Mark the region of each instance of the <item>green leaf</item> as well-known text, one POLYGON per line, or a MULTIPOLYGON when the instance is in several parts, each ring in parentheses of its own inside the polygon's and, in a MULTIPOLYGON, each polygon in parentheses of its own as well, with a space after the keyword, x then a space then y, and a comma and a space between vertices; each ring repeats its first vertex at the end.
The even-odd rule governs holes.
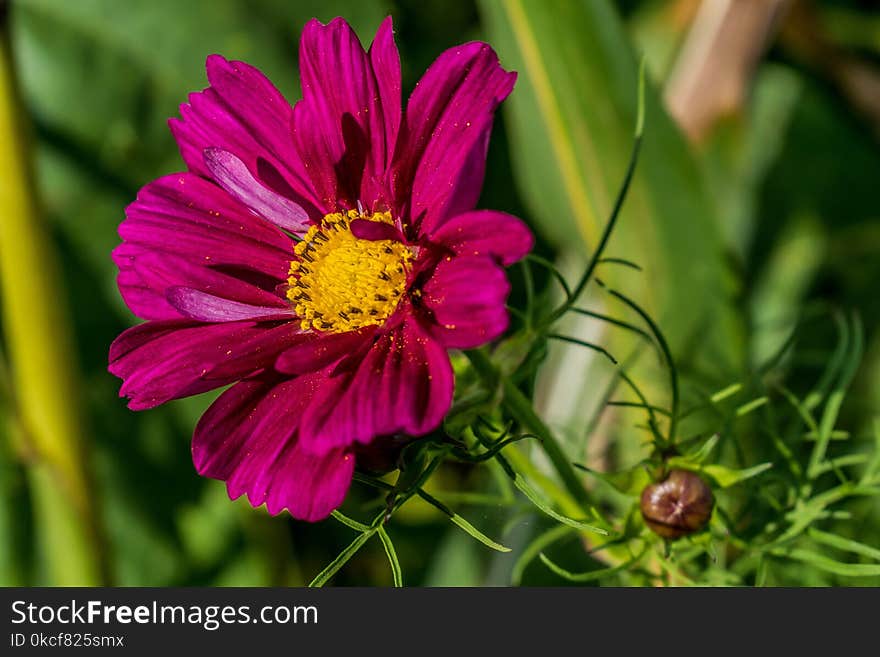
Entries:
POLYGON ((643 552, 634 558, 614 566, 594 570, 581 573, 573 573, 557 565, 543 553, 539 555, 542 562, 553 572, 563 578, 570 581, 583 583, 599 580, 628 568, 638 561, 642 557, 643 552))
POLYGON ((688 460, 694 463, 699 464, 704 463, 709 457, 720 439, 720 435, 716 434, 712 436, 698 449, 692 453, 687 455, 688 460))
POLYGON ((566 525, 558 525, 542 533, 529 543, 517 559, 511 572, 511 583, 516 586, 520 585, 524 571, 529 564, 550 545, 572 533, 573 529, 566 525))
POLYGON ((767 462, 749 468, 737 470, 716 464, 702 465, 695 461, 693 455, 673 457, 667 460, 669 467, 676 467, 706 474, 713 479, 718 486, 725 488, 732 486, 754 477, 768 470, 773 467, 773 463, 767 462))
POLYGON ((738 393, 742 388, 742 384, 739 383, 735 383, 711 395, 710 400, 711 402, 716 404, 738 393))
POLYGON ((491 548, 500 552, 507 552, 512 551, 507 547, 502 545, 494 541, 478 530, 465 519, 452 511, 444 504, 423 490, 418 488, 417 494, 424 500, 436 508, 449 517, 451 521, 481 543, 491 548))
POLYGON ((872 427, 874 440, 872 458, 866 466, 862 478, 862 483, 867 483, 872 480, 877 473, 880 472, 880 417, 874 419, 872 427))
POLYGON ((850 564, 834 560, 815 552, 799 548, 789 549, 776 548, 772 552, 775 556, 781 556, 814 566, 819 569, 836 575, 848 577, 861 577, 880 576, 880 564, 850 564))
POLYGON ((590 531, 603 535, 608 535, 609 532, 601 528, 581 520, 577 520, 561 514, 556 511, 540 498, 537 492, 532 488, 527 483, 521 475, 517 474, 514 480, 514 484, 537 508, 550 517, 566 525, 575 529, 590 531))
POLYGON ((746 403, 736 409, 736 417, 742 417, 763 406, 769 402, 769 397, 763 396, 746 403))
POLYGON ((458 514, 454 514, 449 517, 451 521, 466 532, 471 536, 491 549, 501 552, 510 552, 511 549, 491 539, 477 529, 470 523, 458 514))
POLYGON ((373 529, 361 533, 326 567, 315 577, 309 585, 309 587, 323 587, 358 551, 373 535, 379 529, 373 529))
POLYGON ((855 375, 862 357, 864 345, 864 335, 861 321, 856 315, 844 319, 845 324, 851 324, 850 328, 845 330, 850 337, 843 342, 848 345, 842 360, 840 375, 824 407, 818 430, 818 438, 814 446, 807 472, 809 478, 815 478, 822 473, 822 465, 835 424, 847 390, 855 375))
POLYGON ((391 568, 394 586, 399 587, 403 587, 403 579, 401 567, 394 547, 389 535, 388 535, 383 526, 380 525, 377 530, 378 535, 381 541, 387 557, 389 561, 391 568))
MULTIPOLYGON (((832 441, 842 441, 850 439, 850 432, 843 430, 835 430, 830 433, 829 438, 832 441)), ((803 439, 807 441, 815 441, 819 439, 818 433, 812 431, 804 432, 803 439)))
POLYGON ((746 480, 754 477, 772 468, 774 463, 767 462, 746 469, 736 470, 715 464, 703 466, 701 470, 711 477, 720 487, 725 488, 738 484, 746 480))
POLYGON ((359 532, 365 532, 370 531, 370 527, 362 523, 347 517, 336 509, 331 514, 332 517, 346 526, 359 532))
POLYGON ((643 460, 624 470, 604 473, 586 467, 579 464, 574 464, 578 469, 587 473, 612 490, 618 495, 629 498, 639 495, 644 487, 651 482, 651 478, 647 471, 646 466, 650 464, 647 460, 643 460))
POLYGON ((872 497, 880 495, 880 487, 853 483, 854 482, 845 482, 831 489, 816 495, 807 501, 799 504, 784 517, 792 524, 773 542, 773 545, 781 545, 803 532, 814 522, 829 515, 828 507, 851 496, 859 496, 872 497))
POLYGON ((851 454, 823 461, 814 471, 813 476, 818 476, 827 472, 838 470, 843 467, 862 464, 868 461, 870 457, 868 454, 860 454, 851 454))
POLYGON ((755 587, 764 587, 768 585, 769 577, 769 559, 763 556, 759 560, 755 576, 755 587))
POLYGON ((833 534, 810 528, 807 534, 815 541, 833 548, 861 555, 876 560, 880 561, 880 549, 849 539, 833 534))
POLYGON ((797 412, 800 418, 808 428, 810 433, 819 436, 819 428, 811 412, 802 401, 800 401, 794 393, 781 384, 777 386, 779 391, 788 402, 797 412))
POLYGON ((842 311, 833 311, 833 317, 836 325, 838 336, 834 349, 824 368, 820 379, 806 396, 804 402, 804 406, 811 410, 819 406, 826 397, 834 384, 839 379, 845 365, 850 348, 852 338, 848 318, 842 311))

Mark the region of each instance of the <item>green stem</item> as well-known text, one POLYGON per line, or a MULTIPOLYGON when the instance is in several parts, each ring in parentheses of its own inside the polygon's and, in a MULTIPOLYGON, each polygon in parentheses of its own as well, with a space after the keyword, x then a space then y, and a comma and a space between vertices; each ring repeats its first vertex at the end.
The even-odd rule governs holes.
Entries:
POLYGON ((668 447, 674 443, 676 436, 677 423, 679 418, 679 404, 680 398, 677 368, 670 347, 658 325, 645 310, 626 296, 612 289, 606 288, 609 294, 622 302, 638 314, 650 329, 658 344, 666 362, 670 380, 671 396, 670 419, 667 437, 663 445, 657 445, 662 448, 668 447))
POLYGON ((600 262, 616 225, 617 220, 625 200, 637 166, 640 151, 644 121, 644 58, 640 63, 636 128, 630 158, 623 182, 619 190, 611 213, 595 250, 590 259, 584 272, 573 290, 569 291, 566 301, 550 314, 545 326, 549 326, 554 323, 573 307, 587 286, 600 262))
POLYGON ((491 385, 501 384, 502 402, 506 410, 523 428, 539 437, 543 448, 566 490, 584 510, 592 506, 590 497, 573 467, 569 458, 551 431, 535 412, 531 403, 511 380, 500 377, 498 371, 483 351, 476 350, 467 352, 468 358, 480 376, 491 385))
POLYGON ((97 585, 104 582, 100 544, 88 479, 84 468, 82 423, 79 411, 71 331, 64 310, 65 292, 46 227, 38 209, 26 143, 27 123, 18 96, 7 32, 0 23, 0 221, 0 294, 3 304, 3 327, 9 355, 19 452, 24 455, 36 513, 39 553, 44 560, 46 585, 97 585))

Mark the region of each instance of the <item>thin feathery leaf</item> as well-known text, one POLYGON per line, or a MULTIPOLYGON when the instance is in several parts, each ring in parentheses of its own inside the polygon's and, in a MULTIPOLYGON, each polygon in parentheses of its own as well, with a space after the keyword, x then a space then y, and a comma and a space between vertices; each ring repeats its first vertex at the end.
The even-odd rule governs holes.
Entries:
POLYGON ((377 532, 384 549, 390 565, 392 573, 393 583, 395 587, 403 587, 403 579, 402 570, 395 549, 391 540, 384 527, 379 526, 377 532))
POLYGON ((551 545, 574 532, 573 528, 566 525, 558 525, 542 533, 526 546, 521 553, 513 567, 511 574, 511 583, 516 586, 520 585, 524 571, 529 564, 545 549, 551 545))
POLYGON ((542 552, 539 556, 542 562, 553 572, 564 579, 569 581, 582 583, 596 581, 625 570, 629 568, 638 562, 646 550, 642 550, 639 554, 631 559, 617 565, 613 566, 580 573, 573 573, 563 568, 555 563, 542 552))
POLYGON ((510 552, 511 549, 493 540, 481 532, 465 519, 451 510, 444 504, 429 494, 419 488, 417 493, 422 499, 436 508, 449 517, 451 521, 471 536, 483 544, 492 549, 501 552, 510 552))
POLYGON ((378 530, 378 528, 373 528, 360 534, 326 567, 315 577, 309 585, 309 587, 322 587, 343 567, 378 530))

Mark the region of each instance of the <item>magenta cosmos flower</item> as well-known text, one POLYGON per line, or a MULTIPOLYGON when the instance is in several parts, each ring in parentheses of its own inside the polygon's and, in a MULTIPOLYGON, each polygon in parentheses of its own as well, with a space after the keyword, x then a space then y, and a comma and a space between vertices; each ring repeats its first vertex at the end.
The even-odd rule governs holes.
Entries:
POLYGON ((114 252, 120 292, 134 314, 148 321, 123 332, 110 347, 110 371, 124 380, 120 393, 136 411, 233 383, 208 409, 195 428, 191 453, 198 473, 226 481, 231 498, 246 494, 251 504, 311 521, 324 518, 342 503, 352 479, 357 445, 380 447, 394 435, 422 435, 438 427, 452 402, 454 380, 447 349, 476 347, 501 335, 509 323, 504 304, 510 288, 503 268, 527 254, 533 237, 521 221, 501 212, 473 209, 480 195, 494 110, 512 90, 516 74, 504 71, 488 44, 474 42, 445 51, 425 73, 402 112, 400 64, 389 17, 366 52, 347 23, 339 17, 325 26, 314 19, 305 26, 299 47, 303 99, 292 107, 266 77, 249 65, 212 55, 207 61, 208 89, 191 95, 170 125, 188 170, 148 183, 129 207, 118 232, 124 241, 114 252))

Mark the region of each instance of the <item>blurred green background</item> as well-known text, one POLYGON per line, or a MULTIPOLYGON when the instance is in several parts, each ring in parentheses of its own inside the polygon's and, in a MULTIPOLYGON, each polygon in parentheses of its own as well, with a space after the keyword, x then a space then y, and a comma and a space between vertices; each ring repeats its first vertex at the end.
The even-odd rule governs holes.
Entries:
MULTIPOLYGON (((799 309, 813 304, 859 310, 865 326, 867 351, 843 410, 848 424, 858 433, 880 409, 880 202, 880 14, 870 1, 560 0, 400 1, 328 0, 14 0, 8 3, 8 33, 21 95, 18 130, 27 131, 41 213, 58 268, 36 305, 61 308, 70 322, 53 325, 60 333, 75 400, 59 393, 82 414, 68 423, 82 435, 82 461, 92 483, 86 507, 76 509, 63 472, 45 472, 27 430, 26 395, 18 395, 10 312, 28 312, 8 292, 16 282, 53 271, 4 270, 4 337, 0 375, 0 584, 110 583, 120 585, 300 585, 306 583, 352 539, 350 530, 332 521, 313 526, 253 510, 242 500, 230 503, 222 483, 197 477, 189 457, 190 432, 213 395, 178 401, 148 412, 132 413, 117 396, 119 381, 106 372, 108 346, 118 333, 136 322, 118 296, 110 253, 118 242, 116 228, 141 185, 182 165, 166 123, 189 92, 205 87, 204 60, 211 52, 250 62, 267 74, 291 101, 298 97, 296 56, 299 31, 308 18, 344 16, 367 44, 384 15, 393 14, 402 59, 405 95, 441 50, 466 40, 487 39, 520 78, 494 132, 482 204, 526 217, 540 238, 539 252, 573 269, 593 247, 626 167, 635 112, 637 53, 645 54, 650 81, 644 151, 635 183, 608 254, 640 262, 646 274, 617 273, 614 282, 649 308, 668 334, 690 377, 722 386, 774 351, 799 309)), ((490 553, 429 508, 412 503, 390 525, 408 584, 445 585, 507 584, 513 557, 490 553)), ((583 434, 585 407, 597 402, 601 365, 551 351, 536 394, 553 426, 574 439, 583 434)), ((543 526, 533 515, 506 516, 486 506, 469 508, 469 520, 516 547, 543 526)), ((379 542, 372 542, 336 577, 336 584, 387 585, 392 579, 379 542)), ((832 342, 833 324, 817 322, 805 330, 803 361, 793 372, 808 389, 832 342)), ((483 469, 449 465, 437 474, 434 488, 477 491, 489 477, 483 469)), ((859 541, 880 545, 880 513, 863 509, 859 541)), ((549 571, 532 566, 523 581, 527 584, 561 584, 549 571)), ((371 499, 358 488, 347 505, 355 516, 371 499)), ((7 230, 0 252, 5 260, 18 248, 7 230)), ((608 440, 586 448, 601 463, 608 440)), ((50 390, 57 375, 51 362, 41 374, 50 390)), ((831 583, 794 574, 786 584, 831 583)), ((13 184, 4 170, 0 186, 13 184)))

